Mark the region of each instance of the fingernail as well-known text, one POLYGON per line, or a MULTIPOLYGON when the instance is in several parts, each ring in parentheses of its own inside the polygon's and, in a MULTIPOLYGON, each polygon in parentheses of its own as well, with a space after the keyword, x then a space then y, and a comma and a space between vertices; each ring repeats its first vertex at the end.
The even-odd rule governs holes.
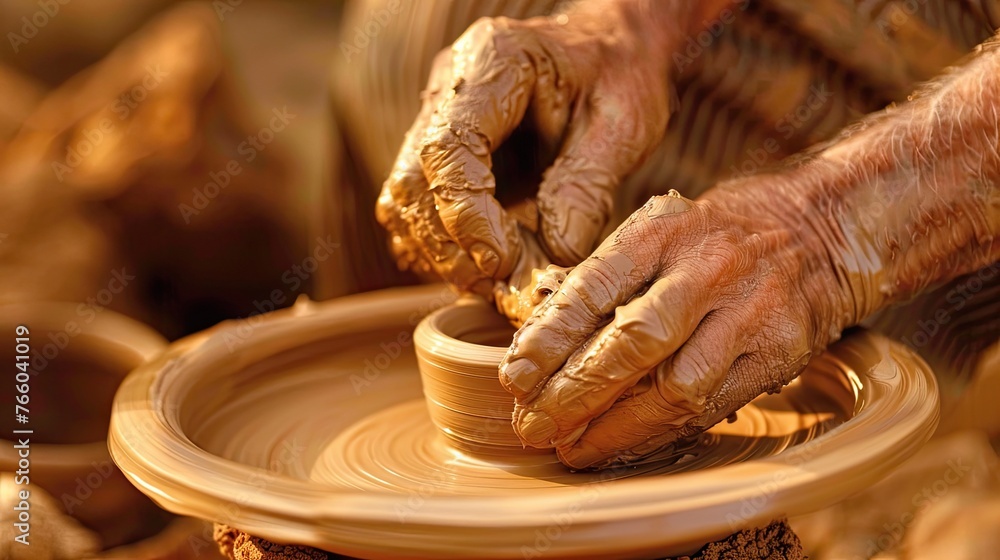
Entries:
POLYGON ((554 421, 544 412, 536 411, 530 411, 523 415, 517 431, 522 440, 535 447, 552 447, 551 438, 557 433, 558 428, 554 421))
POLYGON ((568 450, 559 452, 561 462, 574 469, 581 469, 589 467, 595 464, 606 460, 607 456, 598 449, 585 441, 580 441, 575 446, 568 450))
POLYGON ((538 367, 529 358, 516 358, 502 366, 501 373, 506 379, 505 386, 515 388, 521 396, 527 394, 534 390, 535 386, 534 378, 538 371, 538 367))
POLYGON ((496 253, 491 247, 484 243, 479 242, 472 245, 469 252, 479 269, 488 276, 493 277, 496 273, 499 267, 499 258, 496 253))

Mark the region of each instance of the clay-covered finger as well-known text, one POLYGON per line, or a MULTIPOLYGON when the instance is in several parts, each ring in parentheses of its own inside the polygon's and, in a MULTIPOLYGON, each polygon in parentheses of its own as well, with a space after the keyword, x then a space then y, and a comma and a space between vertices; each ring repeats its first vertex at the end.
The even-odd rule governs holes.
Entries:
POLYGON ((399 260, 397 264, 402 268, 412 268, 422 251, 419 240, 413 237, 411 216, 407 216, 415 207, 421 196, 428 192, 428 186, 417 155, 412 148, 412 135, 419 132, 424 122, 418 117, 395 161, 389 176, 383 183, 376 205, 375 219, 389 232, 391 247, 399 260))
POLYGON ((423 253, 424 259, 436 275, 461 291, 475 293, 490 298, 495 281, 482 273, 469 255, 457 245, 445 229, 436 210, 434 198, 430 192, 425 191, 402 215, 411 225, 411 235, 417 242, 419 248, 423 253))
POLYGON ((623 393, 676 351, 691 335, 715 302, 712 294, 698 286, 702 279, 682 270, 654 283, 647 293, 616 310, 613 321, 601 329, 596 337, 570 358, 564 367, 552 376, 534 399, 519 402, 514 415, 515 430, 526 444, 538 447, 565 446, 572 442, 589 422, 607 410, 623 393))
POLYGON ((622 84, 605 84, 598 103, 587 104, 594 109, 577 114, 570 128, 565 149, 546 172, 538 194, 542 242, 548 253, 558 265, 571 266, 580 262, 594 250, 613 210, 613 193, 622 181, 659 142, 665 130, 669 114, 665 98, 646 99, 635 87, 627 88, 622 84))
POLYGON ((712 414, 721 414, 719 420, 729 415, 729 411, 708 410, 708 399, 719 392, 731 369, 747 347, 748 330, 742 321, 729 315, 728 310, 715 310, 703 319, 695 331, 674 355, 657 366, 641 389, 617 402, 592 422, 576 441, 562 441, 559 450, 561 460, 573 468, 586 468, 612 462, 629 462, 654 452, 678 439, 714 425, 712 414))
POLYGON ((543 303, 516 333, 511 346, 501 363, 499 372, 501 383, 518 399, 527 398, 553 373, 559 369, 572 352, 576 350, 617 307, 646 285, 647 272, 624 253, 609 253, 602 258, 591 257, 572 270, 555 293, 551 294, 547 302, 543 303))
POLYGON ((421 145, 421 156, 424 172, 436 199, 443 225, 461 247, 467 251, 487 276, 502 278, 509 274, 518 256, 519 238, 516 224, 493 196, 496 186, 491 167, 491 154, 523 119, 536 85, 537 64, 544 64, 543 59, 530 54, 538 49, 533 35, 521 31, 517 24, 502 18, 493 19, 485 18, 472 25, 452 47, 452 80, 435 113, 421 145))
POLYGON ((390 248, 397 259, 397 265, 402 269, 430 268, 421 256, 424 252, 413 235, 411 221, 404 216, 429 189, 419 157, 420 142, 426 135, 431 116, 436 109, 440 96, 440 83, 449 81, 451 74, 450 58, 447 52, 443 51, 436 56, 427 90, 423 94, 423 101, 419 113, 408 131, 388 177, 383 183, 376 205, 375 218, 390 234, 390 248))
POLYGON ((678 439, 698 434, 723 420, 763 393, 776 391, 789 382, 804 369, 812 354, 803 332, 799 326, 762 310, 773 302, 760 297, 756 302, 747 302, 746 307, 758 311, 740 315, 729 312, 711 318, 714 328, 696 331, 689 349, 686 345, 668 362, 659 367, 648 391, 619 402, 593 422, 571 448, 559 450, 561 460, 575 468, 603 466, 612 462, 629 462, 651 454, 678 439), (761 352, 760 347, 781 348, 782 352, 761 352), (730 339, 733 343, 720 343, 724 339, 730 339))
POLYGON ((420 113, 408 132, 389 176, 383 185, 376 207, 376 218, 390 233, 390 247, 400 267, 413 269, 420 274, 437 276, 461 290, 488 296, 494 283, 482 274, 469 255, 458 246, 445 229, 437 213, 434 198, 425 176, 420 157, 420 148, 429 128, 431 117, 439 107, 444 90, 444 84, 450 83, 452 73, 450 52, 442 51, 435 61, 420 113))
POLYGON ((601 323, 605 323, 615 309, 646 288, 652 280, 661 275, 671 256, 670 241, 673 231, 682 232, 687 228, 698 227, 699 215, 691 201, 674 193, 661 197, 655 197, 635 213, 601 244, 592 256, 573 269, 557 292, 529 318, 515 336, 511 347, 500 365, 500 381, 521 401, 531 398, 544 382, 564 364, 568 357, 590 337, 601 323))

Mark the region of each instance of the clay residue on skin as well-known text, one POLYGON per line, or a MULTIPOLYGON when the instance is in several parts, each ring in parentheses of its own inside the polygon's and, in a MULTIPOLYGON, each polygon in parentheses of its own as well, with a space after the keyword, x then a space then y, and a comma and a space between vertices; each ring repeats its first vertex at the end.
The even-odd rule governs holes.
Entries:
MULTIPOLYGON (((392 246, 400 265, 440 277, 454 285, 489 297, 494 290, 484 288, 485 280, 496 280, 518 288, 527 284, 516 276, 549 263, 573 266, 593 250, 613 212, 613 196, 622 178, 635 169, 658 145, 670 116, 672 86, 667 79, 669 60, 662 23, 675 27, 695 10, 671 4, 658 7, 656 24, 640 16, 631 2, 578 3, 560 17, 523 20, 481 18, 435 60, 420 112, 408 132, 378 201, 377 219, 392 234, 392 246), (530 235, 536 248, 525 247, 523 230, 493 195, 510 185, 497 185, 493 170, 493 154, 521 124, 530 124, 554 159, 538 187, 539 225, 530 235), (538 260, 521 254, 538 250, 545 262, 526 267, 520 262, 538 260)), ((509 307, 517 317, 516 304, 499 303, 502 310, 509 307)))
POLYGON ((527 319, 559 289, 570 269, 553 265, 545 265, 545 257, 537 249, 537 244, 532 239, 526 246, 509 282, 497 282, 494 287, 493 296, 498 311, 503 315, 516 327, 522 326, 527 319))
MULTIPOLYGON (((586 262, 570 271, 561 287, 522 326, 500 371, 518 401, 513 424, 526 445, 556 448, 566 465, 582 468, 638 459, 712 426, 761 393, 777 390, 800 372, 808 360, 834 339, 834 330, 814 331, 814 322, 842 327, 840 309, 846 302, 806 299, 814 293, 826 298, 836 284, 832 272, 823 268, 823 252, 816 241, 789 235, 779 206, 760 208, 752 198, 728 197, 726 193, 694 202, 674 192, 653 198, 613 233, 586 262)), ((751 179, 745 188, 765 190, 766 180, 751 179)))
POLYGON ((800 213, 821 236, 836 264, 842 291, 851 294, 855 304, 853 321, 858 321, 891 304, 905 301, 932 286, 980 269, 1000 260, 1000 245, 994 241, 1000 230, 1000 153, 996 148, 1000 139, 997 122, 1000 106, 1000 40, 994 39, 982 45, 963 66, 925 86, 906 103, 866 119, 829 144, 809 153, 794 175, 799 187, 788 194, 799 202, 800 213))
POLYGON ((788 168, 724 183, 692 203, 674 193, 654 198, 628 219, 591 257, 567 276, 565 288, 525 324, 501 369, 519 402, 514 423, 526 445, 557 448, 563 461, 576 468, 603 464, 609 459, 632 459, 720 421, 762 391, 775 391, 798 375, 808 360, 839 338, 842 331, 889 305, 912 297, 928 287, 977 270, 1000 259, 1000 187, 997 117, 1000 107, 1000 41, 992 41, 964 66, 919 92, 910 103, 872 117, 829 146, 820 148, 788 168), (645 274, 637 281, 618 270, 587 265, 622 252, 645 274), (654 368, 653 391, 620 398, 654 368))

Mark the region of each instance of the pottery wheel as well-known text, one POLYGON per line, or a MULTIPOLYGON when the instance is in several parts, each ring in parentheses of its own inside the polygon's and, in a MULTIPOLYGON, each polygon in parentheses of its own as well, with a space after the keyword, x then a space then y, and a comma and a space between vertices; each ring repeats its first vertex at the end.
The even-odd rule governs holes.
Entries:
POLYGON ((298 543, 357 557, 484 558, 650 556, 684 553, 739 529, 823 507, 874 482, 907 457, 930 436, 937 422, 936 386, 932 374, 912 352, 877 335, 857 330, 813 362, 797 381, 778 394, 761 397, 740 411, 735 422, 720 424, 696 440, 634 466, 593 473, 571 473, 549 453, 500 456, 462 451, 435 428, 428 417, 409 333, 423 315, 455 298, 437 286, 384 291, 321 304, 307 303, 263 317, 227 323, 174 344, 161 359, 132 373, 116 396, 110 439, 113 457, 133 483, 167 510, 225 523, 269 540, 298 543))

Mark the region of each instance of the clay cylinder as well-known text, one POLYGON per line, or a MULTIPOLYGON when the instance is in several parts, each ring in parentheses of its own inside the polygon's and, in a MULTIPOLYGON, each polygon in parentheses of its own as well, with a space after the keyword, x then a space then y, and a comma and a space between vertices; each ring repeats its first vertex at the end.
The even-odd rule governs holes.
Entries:
POLYGON ((515 329, 491 306, 482 300, 469 298, 460 300, 427 316, 415 329, 414 341, 424 393, 431 419, 437 427, 459 447, 465 450, 505 453, 522 452, 523 448, 511 425, 514 399, 499 383, 498 366, 512 340, 515 329))

